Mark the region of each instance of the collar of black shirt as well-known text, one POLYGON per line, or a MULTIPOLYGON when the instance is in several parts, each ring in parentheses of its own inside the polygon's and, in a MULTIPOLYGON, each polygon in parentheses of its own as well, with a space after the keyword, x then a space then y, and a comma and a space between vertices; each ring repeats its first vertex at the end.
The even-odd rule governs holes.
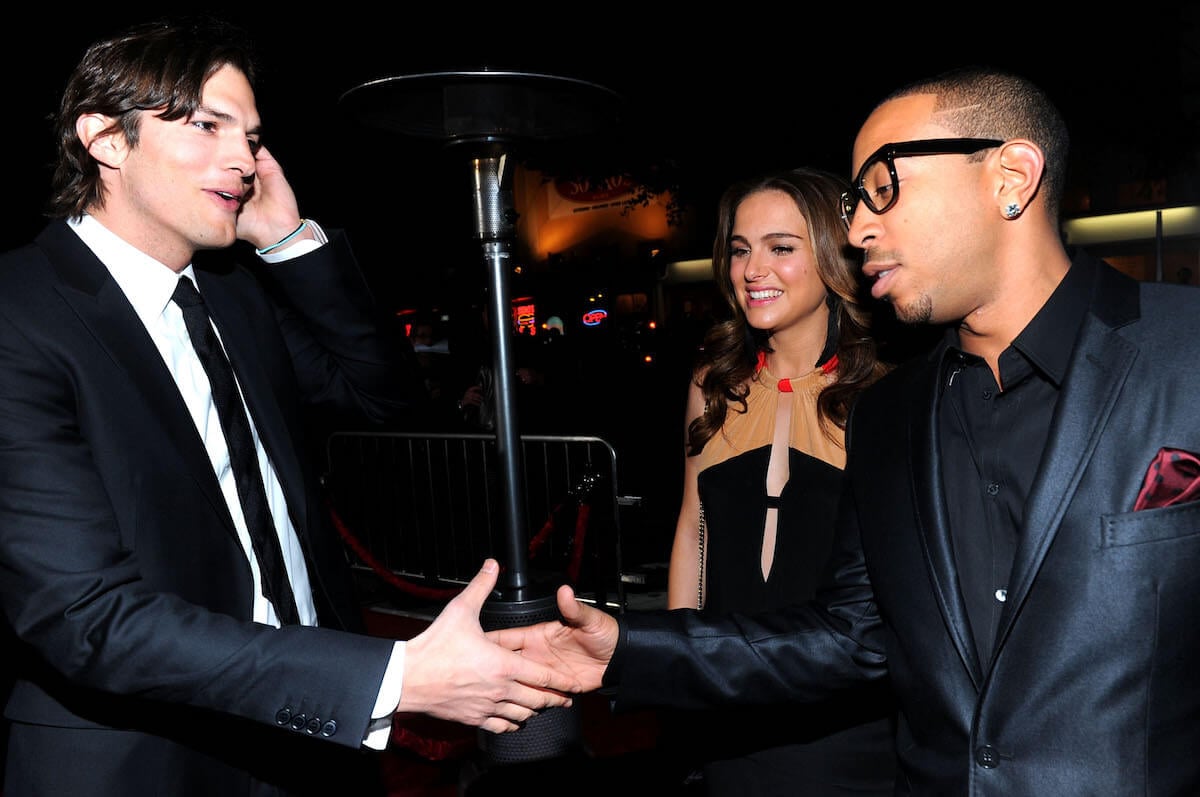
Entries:
MULTIPOLYGON (((1072 266, 1043 306, 1001 355, 1002 371, 1004 360, 1010 360, 1014 350, 1026 359, 1057 387, 1061 387, 1075 342, 1088 308, 1096 276, 1096 270, 1080 264, 1079 258, 1073 258, 1072 266)), ((962 363, 973 356, 962 351, 958 327, 953 325, 947 329, 942 369, 944 373, 950 363, 962 363)))

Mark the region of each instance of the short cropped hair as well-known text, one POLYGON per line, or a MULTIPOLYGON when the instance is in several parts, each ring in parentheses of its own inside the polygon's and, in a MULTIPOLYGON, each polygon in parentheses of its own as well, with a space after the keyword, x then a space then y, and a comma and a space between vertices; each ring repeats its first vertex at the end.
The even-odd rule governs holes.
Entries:
POLYGON ((964 67, 911 83, 893 92, 880 103, 917 94, 936 94, 935 107, 939 122, 961 136, 1000 139, 1025 138, 1037 144, 1044 154, 1045 167, 1039 188, 1048 213, 1053 220, 1058 218, 1065 185, 1069 150, 1069 137, 1066 124, 1060 112, 1044 91, 1025 78, 999 70, 982 67, 964 67))

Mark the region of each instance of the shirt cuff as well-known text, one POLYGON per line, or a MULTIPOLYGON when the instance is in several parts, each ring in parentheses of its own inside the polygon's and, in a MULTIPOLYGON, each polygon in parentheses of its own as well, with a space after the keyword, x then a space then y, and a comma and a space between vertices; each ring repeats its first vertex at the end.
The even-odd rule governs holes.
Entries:
POLYGON ((258 255, 266 264, 279 263, 310 252, 328 242, 328 236, 318 223, 310 219, 307 220, 308 226, 314 233, 314 239, 302 239, 297 241, 281 251, 258 255))
POLYGON ((372 750, 385 750, 391 735, 393 717, 400 701, 402 690, 406 645, 405 641, 396 641, 384 675, 363 744, 372 750))

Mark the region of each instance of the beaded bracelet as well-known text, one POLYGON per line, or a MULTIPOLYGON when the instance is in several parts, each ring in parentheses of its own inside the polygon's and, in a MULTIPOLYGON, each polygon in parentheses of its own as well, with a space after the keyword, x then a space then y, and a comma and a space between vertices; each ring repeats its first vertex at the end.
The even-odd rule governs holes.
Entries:
POLYGON ((289 234, 277 242, 264 248, 255 250, 258 255, 264 255, 286 244, 292 240, 306 229, 309 223, 307 219, 302 219, 298 227, 289 234))

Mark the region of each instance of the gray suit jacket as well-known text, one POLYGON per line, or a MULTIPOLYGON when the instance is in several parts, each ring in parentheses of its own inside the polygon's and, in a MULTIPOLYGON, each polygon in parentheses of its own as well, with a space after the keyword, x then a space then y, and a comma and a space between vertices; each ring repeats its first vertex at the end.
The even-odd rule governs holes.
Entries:
POLYGON ((706 621, 692 612, 632 613, 622 618, 622 639, 605 681, 616 688, 616 707, 668 705, 696 707, 726 702, 809 702, 864 681, 890 680, 901 708, 898 747, 902 767, 896 794, 991 796, 1038 795, 1179 795, 1200 793, 1200 529, 1200 502, 1132 512, 1146 470, 1161 446, 1200 451, 1200 290, 1138 282, 1079 252, 1071 268, 1096 270, 1095 290, 1077 340, 1028 505, 993 660, 978 661, 951 548, 937 437, 937 365, 942 346, 893 372, 859 398, 850 423, 846 489, 839 512, 839 540, 822 594, 811 604, 759 616, 706 621))

